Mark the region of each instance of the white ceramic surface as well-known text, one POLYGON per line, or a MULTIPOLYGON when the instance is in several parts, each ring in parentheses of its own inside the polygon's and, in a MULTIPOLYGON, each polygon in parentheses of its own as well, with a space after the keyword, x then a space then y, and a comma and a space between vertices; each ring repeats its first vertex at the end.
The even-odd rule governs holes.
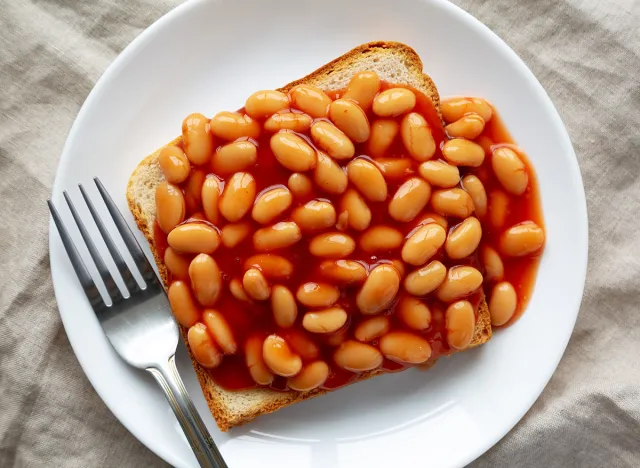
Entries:
MULTIPOLYGON (((222 435, 209 414, 184 348, 179 350, 179 367, 189 390, 231 467, 296 468, 418 466, 461 466, 475 459, 505 435, 537 399, 558 364, 573 328, 581 301, 587 261, 587 218, 584 191, 575 155, 561 120, 542 87, 515 53, 486 27, 465 12, 442 0, 395 0, 268 0, 191 1, 172 11, 141 34, 105 72, 86 101, 67 139, 52 195, 67 221, 71 222, 60 192, 67 188, 77 200, 76 184, 82 182, 96 195, 91 178, 99 176, 129 219, 124 194, 128 177, 140 159, 178 134, 183 116, 196 111, 212 116, 216 111, 239 108, 251 91, 276 87, 304 75, 361 43, 380 39, 403 41, 416 49, 443 95, 463 94, 485 96, 495 104, 516 141, 525 149, 538 173, 548 240, 528 312, 513 326, 497 333, 489 345, 443 360, 429 373, 416 370, 380 377, 286 409, 222 435)), ((50 238, 52 276, 61 315, 74 351, 97 392, 122 423, 148 447, 176 467, 196 467, 196 463, 161 392, 150 377, 122 363, 104 338, 75 277, 54 229, 50 238)))

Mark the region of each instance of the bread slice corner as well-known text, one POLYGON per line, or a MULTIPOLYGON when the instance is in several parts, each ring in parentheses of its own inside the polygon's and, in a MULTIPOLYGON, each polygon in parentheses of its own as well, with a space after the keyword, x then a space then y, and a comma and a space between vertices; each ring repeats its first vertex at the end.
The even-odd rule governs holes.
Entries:
MULTIPOLYGON (((330 62, 310 74, 279 89, 284 92, 299 84, 310 84, 327 91, 345 88, 353 75, 358 72, 368 70, 375 71, 383 81, 409 85, 425 94, 432 102, 440 116, 440 98, 436 87, 431 78, 423 72, 423 65, 417 53, 410 47, 402 43, 378 41, 361 45, 330 62)), ((327 393, 327 391, 318 389, 307 392, 279 392, 264 388, 258 388, 236 391, 228 391, 216 384, 208 373, 197 363, 188 346, 186 330, 181 329, 182 338, 186 346, 207 403, 220 429, 225 432, 232 427, 250 421, 260 415, 269 413, 294 403, 327 393)), ((157 161, 161 148, 148 156, 136 167, 129 180, 126 194, 128 205, 138 227, 143 233, 155 258, 160 276, 166 287, 168 282, 167 269, 155 243, 154 228, 156 211, 155 204, 155 188, 165 179, 157 161)), ((492 334, 490 317, 487 305, 483 299, 478 312, 478 318, 470 348, 488 342, 492 334)), ((357 381, 366 380, 382 372, 375 370, 360 374, 357 381)), ((182 139, 178 137, 164 146, 177 145, 182 139)))

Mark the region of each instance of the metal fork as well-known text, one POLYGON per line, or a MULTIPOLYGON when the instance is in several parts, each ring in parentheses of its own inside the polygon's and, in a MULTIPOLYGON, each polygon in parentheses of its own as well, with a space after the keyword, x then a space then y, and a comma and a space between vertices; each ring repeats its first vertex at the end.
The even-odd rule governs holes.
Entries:
POLYGON ((173 317, 165 290, 122 215, 99 179, 93 178, 98 190, 144 281, 144 286, 140 287, 114 243, 83 186, 79 185, 80 192, 127 288, 129 296, 124 298, 87 231, 67 192, 63 193, 76 224, 112 301, 111 306, 105 303, 94 281, 86 268, 53 203, 48 199, 48 206, 64 246, 83 289, 110 343, 123 360, 134 367, 146 370, 154 377, 162 389, 199 463, 201 467, 223 468, 227 466, 192 402, 176 369, 175 354, 179 336, 178 327, 173 317))

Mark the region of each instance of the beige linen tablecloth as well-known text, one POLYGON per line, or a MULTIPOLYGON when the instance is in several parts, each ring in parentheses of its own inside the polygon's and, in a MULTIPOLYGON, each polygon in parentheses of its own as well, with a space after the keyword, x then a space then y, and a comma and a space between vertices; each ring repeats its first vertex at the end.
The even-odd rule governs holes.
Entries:
MULTIPOLYGON (((640 467, 640 3, 636 0, 459 0, 455 1, 495 31, 522 57, 549 93, 567 127, 576 149, 586 189, 590 222, 590 260, 585 294, 577 325, 563 360, 545 391, 525 417, 501 442, 474 463, 474 467, 519 466, 640 467)), ((117 467, 164 466, 163 462, 139 443, 113 416, 89 384, 72 352, 59 317, 50 280, 48 249, 48 215, 44 201, 48 197, 65 138, 79 108, 99 76, 122 49, 147 26, 177 4, 180 0, 0 0, 0 467, 117 467)))

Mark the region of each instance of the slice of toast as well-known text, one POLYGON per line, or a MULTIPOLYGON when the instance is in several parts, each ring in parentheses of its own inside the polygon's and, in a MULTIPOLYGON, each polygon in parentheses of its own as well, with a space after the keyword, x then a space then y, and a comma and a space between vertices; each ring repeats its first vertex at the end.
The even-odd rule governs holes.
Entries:
MULTIPOLYGON (((375 71, 384 81, 412 86, 430 98, 440 115, 439 95, 435 85, 429 76, 423 73, 423 65, 417 53, 411 48, 403 44, 394 42, 374 42, 362 45, 325 65, 309 75, 282 87, 280 91, 287 91, 297 84, 311 84, 327 91, 345 88, 353 75, 357 72, 367 70, 375 71)), ((249 421, 260 415, 272 412, 291 404, 326 393, 326 391, 318 389, 307 392, 278 392, 264 387, 238 391, 227 391, 216 384, 211 377, 197 362, 189 350, 190 356, 208 405, 220 429, 225 432, 232 427, 249 421)), ((163 282, 167 287, 167 270, 155 244, 154 235, 155 211, 155 189, 164 178, 158 163, 160 148, 142 161, 132 174, 127 189, 128 204, 138 226, 148 241, 155 258, 163 282)), ((478 319, 470 348, 484 343, 491 338, 491 323, 487 305, 483 299, 478 312, 478 319)), ((358 380, 364 380, 379 374, 380 369, 360 374, 358 380)), ((188 349, 186 330, 182 329, 182 337, 188 349)), ((179 136, 167 145, 173 145, 181 141, 179 136)))

